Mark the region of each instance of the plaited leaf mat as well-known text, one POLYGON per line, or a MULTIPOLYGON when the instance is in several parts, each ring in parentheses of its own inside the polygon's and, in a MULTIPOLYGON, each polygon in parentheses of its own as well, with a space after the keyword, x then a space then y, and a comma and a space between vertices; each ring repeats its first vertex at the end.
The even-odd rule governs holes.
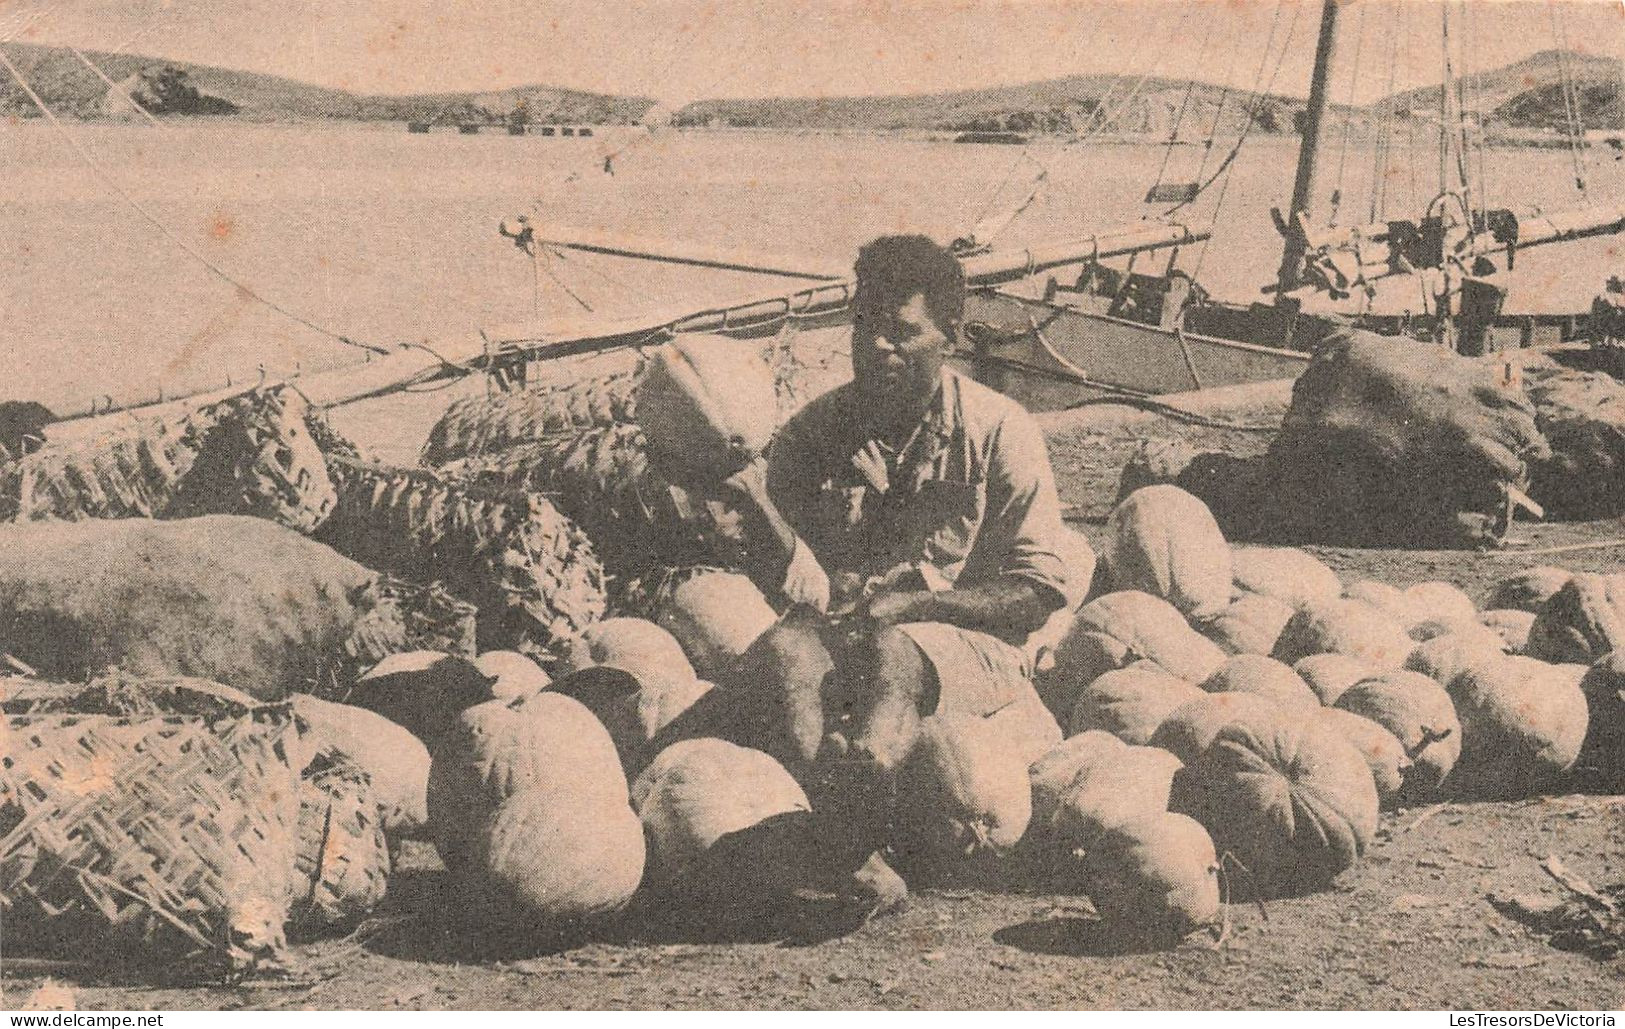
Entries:
POLYGON ((587 537, 544 496, 523 491, 492 489, 452 482, 428 470, 387 467, 334 457, 331 462, 341 502, 321 537, 342 553, 371 567, 422 581, 437 581, 479 609, 478 630, 482 649, 528 649, 550 651, 605 613, 604 572, 587 537))
POLYGON ((309 407, 297 392, 286 388, 251 389, 224 400, 158 417, 115 414, 90 419, 56 435, 38 450, 14 461, 0 461, 0 521, 75 520, 90 518, 177 518, 212 513, 253 514, 308 532, 328 517, 335 500, 321 450, 307 428, 309 407))
POLYGON ((565 434, 573 435, 588 429, 630 422, 634 416, 637 381, 636 371, 629 370, 577 382, 557 383, 525 390, 497 391, 456 400, 431 431, 422 456, 424 463, 437 466, 452 461, 500 451, 519 443, 565 434))
POLYGON ((545 494, 587 534, 613 580, 623 583, 662 567, 696 565, 741 567, 746 559, 743 527, 737 510, 725 498, 704 496, 673 487, 650 462, 643 431, 633 424, 618 424, 528 443, 449 464, 442 470, 447 477, 497 488, 534 490, 545 494))
POLYGON ((356 925, 384 898, 388 885, 390 858, 376 797, 366 771, 332 751, 317 754, 301 776, 295 861, 296 887, 289 919, 290 931, 300 937, 311 937, 356 925))
POLYGON ((373 606, 357 623, 345 647, 346 663, 358 670, 369 668, 388 655, 418 651, 438 651, 470 658, 476 656, 476 606, 456 597, 441 583, 418 584, 382 575, 370 592, 374 600, 373 606))
POLYGON ((176 521, 118 520, 0 526, 0 647, 49 678, 81 682, 116 666, 138 676, 189 675, 229 683, 261 699, 277 699, 319 677, 340 650, 368 604, 372 572, 322 545, 265 520, 238 516, 210 516, 176 521))
MULTIPOLYGON (((191 978, 240 973, 278 962, 293 883, 295 832, 298 814, 297 739, 287 705, 250 705, 208 682, 157 684, 151 691, 126 681, 87 690, 86 707, 133 709, 128 713, 81 713, 61 710, 6 716, 6 754, 0 762, 0 890, 8 952, 61 951, 153 967, 159 975, 191 978), (167 697, 195 713, 164 713, 167 697)), ((78 696, 65 693, 47 707, 74 707, 78 696)))

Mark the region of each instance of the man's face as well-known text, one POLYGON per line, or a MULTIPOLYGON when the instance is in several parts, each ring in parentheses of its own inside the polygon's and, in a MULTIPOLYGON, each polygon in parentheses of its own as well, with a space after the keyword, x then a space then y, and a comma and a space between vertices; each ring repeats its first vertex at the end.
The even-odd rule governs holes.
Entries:
POLYGON ((855 382, 864 398, 891 411, 916 409, 931 400, 951 341, 932 318, 923 293, 916 293, 901 302, 881 303, 859 311, 854 325, 852 355, 855 382))

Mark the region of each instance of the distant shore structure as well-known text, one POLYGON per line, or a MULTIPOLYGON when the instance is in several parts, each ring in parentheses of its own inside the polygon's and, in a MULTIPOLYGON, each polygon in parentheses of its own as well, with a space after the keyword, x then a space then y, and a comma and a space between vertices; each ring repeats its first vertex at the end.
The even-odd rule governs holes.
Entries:
POLYGON ((959 143, 990 144, 1004 144, 1023 145, 1028 142, 1027 137, 1019 133, 1006 131, 968 131, 960 134, 954 138, 954 142, 959 143))
POLYGON ((414 134, 427 134, 439 128, 455 128, 460 135, 476 135, 488 130, 504 132, 508 135, 517 136, 533 135, 547 137, 592 138, 595 134, 594 127, 572 125, 459 122, 407 121, 406 126, 408 132, 414 134))

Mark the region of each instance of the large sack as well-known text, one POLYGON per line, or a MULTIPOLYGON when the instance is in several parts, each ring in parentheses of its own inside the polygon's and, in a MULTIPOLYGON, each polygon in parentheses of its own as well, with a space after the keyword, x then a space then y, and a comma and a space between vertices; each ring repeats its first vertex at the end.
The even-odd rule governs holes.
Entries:
POLYGON ((1345 589, 1343 595, 1346 599, 1362 601, 1387 615, 1407 630, 1421 618, 1426 617, 1426 613, 1418 611, 1406 591, 1387 583, 1370 579, 1362 579, 1350 583, 1345 589))
POLYGON ((1530 630, 1528 653, 1533 658, 1554 663, 1574 662, 1589 665, 1608 653, 1625 649, 1625 572, 1611 575, 1576 574, 1542 606, 1530 630))
POLYGON ((1625 793, 1625 651, 1617 651, 1602 658, 1588 670, 1580 685, 1586 699, 1589 713, 1589 726, 1578 764, 1597 785, 1612 793, 1625 793))
POLYGON ((334 699, 371 711, 405 728, 432 752, 465 709, 494 699, 493 679, 466 658, 429 651, 391 655, 360 676, 348 690, 340 692, 334 699))
POLYGON ((474 667, 481 674, 491 679, 490 691, 492 699, 511 699, 541 691, 551 685, 551 677, 530 657, 517 651, 505 650, 492 650, 479 654, 474 661, 474 667))
POLYGON ((1548 459, 1550 451, 1536 424, 1535 408, 1523 391, 1508 387, 1498 365, 1462 357, 1439 347, 1407 345, 1363 330, 1347 329, 1326 338, 1294 385, 1292 402, 1269 451, 1283 521, 1306 538, 1357 545, 1379 543, 1460 545, 1467 542, 1457 515, 1482 515, 1496 511, 1503 500, 1502 486, 1525 482, 1530 464, 1548 459))
MULTIPOLYGON (((519 794, 557 794, 561 803, 576 812, 573 817, 590 822, 596 807, 608 812, 628 807, 628 788, 615 747, 601 723, 579 701, 548 691, 510 701, 489 701, 465 710, 434 752, 427 789, 431 831, 443 861, 454 873, 469 869, 476 871, 499 807, 519 794)), ((535 811, 523 817, 535 824, 535 811)))
POLYGON ((1471 598, 1459 588, 1449 583, 1438 581, 1428 581, 1415 584, 1405 589, 1404 594, 1407 602, 1418 617, 1406 628, 1414 633, 1419 624, 1427 622, 1462 625, 1477 624, 1478 612, 1471 598))
POLYGON ((1334 599, 1341 595, 1343 587, 1336 573, 1322 561, 1301 549, 1281 547, 1239 546, 1232 548, 1232 570, 1234 587, 1241 591, 1275 598, 1294 608, 1313 601, 1334 599))
POLYGON ((1128 745, 1112 734, 1097 730, 1088 730, 1069 738, 1054 747, 1030 766, 1029 773, 1032 794, 1031 807, 1031 825, 1036 829, 1048 827, 1071 785, 1081 776, 1117 759, 1128 745))
POLYGON ((1027 763, 1001 745, 998 734, 985 719, 963 715, 933 715, 922 722, 916 744, 901 767, 897 776, 898 812, 894 845, 908 864, 948 871, 970 859, 983 860, 1004 854, 1016 845, 1026 830, 1031 816, 1031 790, 1027 763))
POLYGON ((1233 722, 1258 719, 1268 722, 1282 716, 1281 710, 1270 698, 1250 693, 1205 694, 1174 709, 1152 735, 1148 745, 1167 750, 1186 762, 1191 761, 1211 744, 1221 729, 1233 722))
POLYGON ((1175 775, 1169 810, 1190 815, 1208 829, 1218 849, 1231 851, 1254 873, 1265 895, 1278 895, 1323 887, 1332 877, 1352 866, 1369 844, 1377 828, 1379 800, 1369 767, 1353 745, 1315 718, 1277 719, 1235 721, 1221 728, 1213 743, 1175 775))
POLYGON ((1203 635, 1217 644, 1228 654, 1253 654, 1266 655, 1271 653, 1282 631, 1295 612, 1294 607, 1279 599, 1256 593, 1244 593, 1216 616, 1201 623, 1200 630, 1203 635))
POLYGON ((1209 694, 1242 693, 1260 695, 1279 707, 1317 707, 1320 703, 1317 695, 1292 668, 1274 659, 1252 654, 1243 654, 1231 658, 1199 686, 1209 694))
POLYGON ((558 667, 559 679, 552 689, 581 701, 604 723, 629 769, 637 767, 655 755, 643 752, 655 733, 693 705, 710 690, 710 684, 699 679, 675 636, 644 618, 616 617, 596 623, 571 643, 558 667))
POLYGON ((1528 648, 1529 638, 1536 616, 1533 612, 1512 609, 1491 609, 1483 612, 1480 617, 1481 624, 1496 634, 1506 652, 1518 655, 1525 654, 1528 648))
POLYGON ((619 910, 630 901, 642 878, 645 861, 645 842, 642 825, 623 797, 614 803, 607 802, 582 778, 564 777, 545 789, 532 789, 511 796, 493 811, 478 837, 468 872, 468 882, 479 890, 490 911, 503 922, 551 927, 619 910))
POLYGON ((1370 605, 1356 600, 1338 599, 1313 603, 1301 607, 1284 628, 1272 654, 1277 660, 1290 665, 1310 655, 1321 653, 1341 653, 1364 661, 1381 670, 1401 668, 1415 644, 1400 624, 1370 605))
POLYGON ((1301 659, 1291 667, 1302 678, 1325 706, 1334 705, 1343 692, 1356 683, 1377 674, 1377 670, 1370 664, 1345 654, 1328 653, 1311 655, 1301 659))
POLYGON ((1336 707, 1369 719, 1396 736, 1411 761, 1403 792, 1407 800, 1431 800, 1450 775, 1462 753, 1463 732, 1449 694, 1438 683, 1417 671, 1392 671, 1356 684, 1340 695, 1336 707))
POLYGON ((309 688, 342 659, 344 644, 373 601, 373 572, 294 532, 257 517, 213 516, 173 521, 120 520, 0 526, 0 648, 51 678, 78 682, 116 667, 138 676, 186 675, 220 681, 265 700, 309 688))
POLYGON ((1379 797, 1379 805, 1385 809, 1395 806, 1400 799, 1405 779, 1411 768, 1411 761, 1399 739, 1391 732, 1375 721, 1341 708, 1321 708, 1318 715, 1325 724, 1351 743, 1366 761, 1379 797))
POLYGON ((1574 572, 1551 566, 1534 566, 1497 581, 1484 604, 1485 609, 1511 609, 1535 613, 1574 576, 1574 572))
POLYGON ((1525 388, 1536 409, 1536 423, 1550 445, 1550 457, 1533 465, 1530 483, 1530 495, 1545 507, 1549 516, 1562 519, 1608 518, 1625 512, 1625 384, 1610 374, 1562 368, 1530 368, 1526 369, 1525 388))
POLYGON ((690 335, 656 349, 649 358, 639 382, 634 416, 649 443, 650 454, 676 482, 720 482, 763 453, 777 428, 778 408, 773 374, 754 347, 727 337, 690 335))
POLYGON ((1197 929, 1220 921, 1219 864, 1211 837, 1199 823, 1183 815, 1159 811, 1109 829, 1084 856, 1083 873, 1086 890, 1107 926, 1116 934, 1166 943, 1174 942, 1197 929))
POLYGON ((1230 603, 1232 573, 1230 548, 1208 508, 1194 496, 1172 485, 1159 485, 1138 490, 1117 506, 1110 517, 1103 559, 1115 590, 1138 590, 1165 599, 1186 616, 1201 618, 1216 615, 1230 603))
POLYGON ((1453 782, 1458 792, 1475 797, 1516 799, 1536 795, 1558 784, 1578 759, 1588 731, 1589 717, 1586 695, 1570 674, 1554 666, 1525 657, 1506 657, 1496 662, 1484 662, 1457 676, 1449 690, 1461 720, 1463 739, 1461 758, 1453 782))
POLYGON ((742 655, 758 637, 776 622, 778 616, 753 582, 746 575, 719 571, 708 571, 689 577, 659 594, 654 603, 653 620, 676 637, 698 676, 714 680, 742 655))
POLYGON ((1483 664, 1496 662, 1504 656, 1500 645, 1489 645, 1481 636, 1450 633, 1419 643, 1406 660, 1405 669, 1422 673, 1448 690, 1459 676, 1468 670, 1483 664))
POLYGON ((301 744, 308 753, 323 752, 338 755, 364 773, 370 781, 369 792, 380 810, 382 829, 392 836, 420 837, 428 826, 427 787, 431 758, 423 743, 401 726, 377 714, 358 707, 325 701, 311 695, 297 694, 290 698, 301 744))
POLYGON ((1072 736, 1092 730, 1104 730, 1130 744, 1145 744, 1170 712, 1182 704, 1203 695, 1200 689, 1169 674, 1153 662, 1141 661, 1126 668, 1107 672, 1081 691, 1071 714, 1068 731, 1072 736))
POLYGON ((1129 746, 1108 761, 1089 767, 1078 774, 1064 793, 1050 821, 1050 835, 1067 852, 1091 849, 1102 833, 1147 815, 1166 812, 1174 774, 1183 766, 1179 759, 1165 750, 1147 746, 1129 746))
POLYGON ((782 894, 797 885, 799 868, 806 855, 776 849, 787 838, 763 823, 784 821, 784 816, 811 811, 805 792, 779 763, 765 753, 713 738, 681 741, 663 751, 643 771, 631 787, 631 801, 642 820, 650 842, 650 865, 663 882, 682 882, 686 890, 701 889, 714 900, 733 890, 752 895, 749 899, 763 899, 765 894, 782 894), (724 840, 724 846, 735 867, 724 869, 703 859, 724 840))
POLYGON ((558 665, 560 677, 595 666, 615 668, 634 676, 641 685, 656 690, 679 688, 698 678, 681 644, 672 633, 648 620, 615 616, 589 626, 571 641, 558 665))
POLYGON ((1056 648, 1054 667, 1039 678, 1039 687, 1052 710, 1069 712, 1082 688, 1104 673, 1144 659, 1151 660, 1176 677, 1197 683, 1212 673, 1226 658, 1220 647, 1193 631, 1174 607, 1162 599, 1137 591, 1118 591, 1098 598, 1081 607, 1068 632, 1056 648))

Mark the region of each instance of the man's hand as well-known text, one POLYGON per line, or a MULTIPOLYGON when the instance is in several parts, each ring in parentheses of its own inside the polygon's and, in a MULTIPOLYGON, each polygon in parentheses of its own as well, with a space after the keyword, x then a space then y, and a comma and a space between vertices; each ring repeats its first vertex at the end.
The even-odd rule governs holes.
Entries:
POLYGON ((905 591, 899 592, 880 593, 871 597, 860 609, 863 615, 875 622, 883 624, 896 624, 904 622, 939 620, 935 617, 936 595, 928 591, 905 591))
POLYGON ((723 485, 740 499, 751 502, 753 506, 760 508, 768 498, 766 462, 759 458, 748 463, 736 473, 724 480, 723 485))
POLYGON ((806 605, 820 612, 825 612, 829 609, 831 598, 831 585, 827 574, 805 544, 798 544, 794 548, 786 570, 783 591, 786 599, 792 604, 806 605))
POLYGON ((852 461, 853 466, 877 494, 883 494, 889 491, 889 474, 885 457, 876 441, 870 440, 863 449, 854 454, 852 461))

